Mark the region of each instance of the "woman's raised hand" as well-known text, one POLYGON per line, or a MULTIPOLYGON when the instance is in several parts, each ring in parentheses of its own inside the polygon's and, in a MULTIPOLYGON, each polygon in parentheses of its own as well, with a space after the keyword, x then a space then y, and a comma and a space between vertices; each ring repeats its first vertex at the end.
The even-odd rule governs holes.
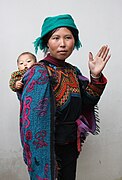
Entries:
POLYGON ((90 74, 91 72, 92 76, 97 77, 99 77, 106 64, 110 58, 111 56, 109 53, 110 49, 107 45, 103 45, 105 46, 102 46, 100 50, 99 50, 97 54, 93 59, 93 55, 90 51, 89 54, 89 58, 88 65, 90 70, 90 74))

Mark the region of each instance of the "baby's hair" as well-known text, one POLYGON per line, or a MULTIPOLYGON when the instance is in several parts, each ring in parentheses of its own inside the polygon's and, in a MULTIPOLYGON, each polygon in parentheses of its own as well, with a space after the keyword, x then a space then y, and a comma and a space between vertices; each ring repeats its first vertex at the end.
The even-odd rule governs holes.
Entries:
POLYGON ((17 59, 17 64, 19 62, 19 58, 23 55, 27 55, 25 54, 30 55, 31 55, 36 63, 37 61, 37 59, 35 55, 30 52, 24 52, 20 54, 17 59))

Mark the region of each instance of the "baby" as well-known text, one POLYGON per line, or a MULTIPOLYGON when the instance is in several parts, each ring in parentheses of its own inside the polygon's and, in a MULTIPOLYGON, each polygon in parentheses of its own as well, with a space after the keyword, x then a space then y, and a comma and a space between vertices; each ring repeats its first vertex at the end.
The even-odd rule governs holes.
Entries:
POLYGON ((23 85, 22 80, 23 76, 27 70, 29 68, 35 63, 37 62, 36 56, 33 54, 29 52, 22 52, 24 53, 20 54, 17 60, 18 71, 13 72, 11 75, 10 82, 9 80, 9 85, 12 91, 16 92, 22 89, 23 85))

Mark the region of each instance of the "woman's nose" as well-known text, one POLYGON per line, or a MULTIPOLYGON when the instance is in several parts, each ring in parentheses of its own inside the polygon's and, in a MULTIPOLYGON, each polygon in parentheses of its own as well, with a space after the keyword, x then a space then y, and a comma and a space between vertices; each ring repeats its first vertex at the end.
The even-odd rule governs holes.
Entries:
POLYGON ((60 40, 60 46, 63 46, 64 48, 65 44, 65 40, 63 38, 61 39, 60 40))

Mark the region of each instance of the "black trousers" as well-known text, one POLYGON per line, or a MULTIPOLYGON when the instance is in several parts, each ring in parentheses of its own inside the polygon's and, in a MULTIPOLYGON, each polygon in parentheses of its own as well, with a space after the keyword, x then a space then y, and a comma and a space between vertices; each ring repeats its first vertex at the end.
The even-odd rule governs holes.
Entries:
POLYGON ((71 143, 63 145, 56 144, 56 150, 55 148, 56 154, 56 158, 58 166, 58 178, 56 179, 61 180, 75 180, 76 176, 77 159, 78 157, 77 144, 78 143, 75 142, 71 143))

